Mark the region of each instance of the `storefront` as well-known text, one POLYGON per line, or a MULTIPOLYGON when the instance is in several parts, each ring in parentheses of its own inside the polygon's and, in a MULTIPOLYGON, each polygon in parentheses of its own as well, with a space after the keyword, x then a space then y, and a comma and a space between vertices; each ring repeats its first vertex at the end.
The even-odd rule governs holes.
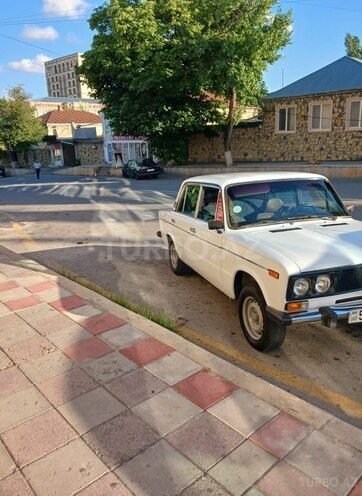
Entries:
POLYGON ((106 159, 108 163, 112 163, 116 166, 121 166, 129 160, 136 160, 140 161, 149 156, 148 143, 142 136, 137 138, 130 136, 112 136, 111 139, 107 144, 107 155, 106 159))

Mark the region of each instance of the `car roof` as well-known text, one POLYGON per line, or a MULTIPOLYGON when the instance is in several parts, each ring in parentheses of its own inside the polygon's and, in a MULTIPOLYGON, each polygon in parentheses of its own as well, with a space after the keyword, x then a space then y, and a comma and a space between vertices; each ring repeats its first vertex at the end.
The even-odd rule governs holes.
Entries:
POLYGON ((190 177, 184 180, 184 182, 201 183, 205 183, 218 185, 222 187, 237 183, 244 183, 268 181, 286 180, 291 179, 291 180, 316 179, 327 179, 323 176, 318 174, 298 172, 273 171, 272 172, 266 171, 264 172, 253 172, 231 173, 209 174, 200 176, 190 177))

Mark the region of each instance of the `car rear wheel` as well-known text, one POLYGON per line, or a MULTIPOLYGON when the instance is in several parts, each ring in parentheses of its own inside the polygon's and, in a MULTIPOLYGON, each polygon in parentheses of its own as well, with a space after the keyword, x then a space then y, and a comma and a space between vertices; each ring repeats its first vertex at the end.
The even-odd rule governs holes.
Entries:
POLYGON ((126 178, 128 178, 129 177, 126 171, 124 170, 122 170, 122 176, 126 178))
POLYGON ((169 242, 169 260, 172 271, 177 275, 184 275, 190 273, 191 271, 190 267, 182 261, 179 257, 174 243, 172 239, 170 239, 169 242))
POLYGON ((250 345, 259 351, 269 351, 280 347, 285 339, 286 331, 285 327, 271 320, 266 313, 266 306, 265 301, 258 287, 250 286, 246 286, 241 291, 239 299, 239 316, 241 327, 246 338, 250 345))

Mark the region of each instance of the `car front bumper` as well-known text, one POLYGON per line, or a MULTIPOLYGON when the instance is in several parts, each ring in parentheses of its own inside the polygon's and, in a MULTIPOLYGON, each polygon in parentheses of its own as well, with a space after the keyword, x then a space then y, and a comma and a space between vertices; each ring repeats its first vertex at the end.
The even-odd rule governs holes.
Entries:
POLYGON ((337 327, 338 322, 347 322, 351 311, 356 310, 362 310, 362 304, 356 304, 358 305, 340 306, 328 306, 320 307, 318 310, 310 312, 290 313, 278 311, 269 307, 266 309, 269 317, 280 324, 287 326, 298 323, 321 323, 328 327, 337 327))

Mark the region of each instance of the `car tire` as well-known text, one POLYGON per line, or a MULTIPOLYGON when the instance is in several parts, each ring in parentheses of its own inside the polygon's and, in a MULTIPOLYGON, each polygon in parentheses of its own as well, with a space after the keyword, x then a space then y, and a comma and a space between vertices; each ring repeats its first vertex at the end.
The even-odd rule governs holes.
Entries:
POLYGON ((140 178, 139 174, 135 173, 135 176, 134 176, 136 180, 139 180, 140 178))
POLYGON ((266 312, 266 304, 263 296, 260 290, 257 286, 245 286, 242 290, 239 297, 239 317, 242 330, 247 340, 252 347, 259 351, 268 351, 279 348, 282 344, 285 338, 286 332, 286 327, 270 319, 266 312))
POLYGON ((128 178, 129 177, 127 173, 127 171, 126 173, 123 169, 122 174, 122 175, 124 178, 128 178))
POLYGON ((170 239, 169 242, 169 260, 172 271, 177 275, 182 275, 189 274, 191 271, 190 267, 182 261, 179 257, 174 243, 172 239, 170 239))

